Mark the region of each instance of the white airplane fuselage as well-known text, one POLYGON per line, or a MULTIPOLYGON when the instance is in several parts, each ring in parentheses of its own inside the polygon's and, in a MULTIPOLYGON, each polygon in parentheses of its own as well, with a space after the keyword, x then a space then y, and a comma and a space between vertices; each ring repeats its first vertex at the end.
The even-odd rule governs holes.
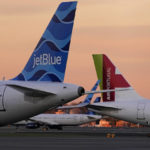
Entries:
POLYGON ((76 85, 63 83, 47 82, 42 82, 38 81, 34 82, 30 81, 13 81, 9 80, 11 81, 0 81, 0 126, 6 125, 15 122, 26 119, 30 117, 34 116, 43 112, 50 108, 54 108, 70 101, 77 98, 82 95, 83 90, 84 89, 76 85), (33 93, 27 88, 31 86, 34 90, 45 91, 47 92, 47 95, 41 95, 33 92, 33 93), (17 88, 18 84, 19 86, 23 85, 23 89, 17 88), (11 87, 10 84, 16 85, 16 88, 15 86, 11 87))
POLYGON ((90 107, 89 108, 89 109, 98 113, 102 115, 106 115, 119 119, 134 123, 139 124, 146 125, 150 126, 150 101, 146 99, 141 99, 137 100, 124 100, 117 102, 107 102, 103 103, 95 104, 95 106, 99 106, 106 107, 106 109, 102 109, 97 107, 97 109, 90 107), (117 109, 110 109, 112 108, 119 108, 117 109))
POLYGON ((44 123, 48 125, 53 125, 68 126, 74 126, 83 124, 98 120, 99 119, 101 119, 101 116, 100 115, 96 115, 80 114, 42 114, 35 116, 29 119, 37 122, 39 122, 44 123))

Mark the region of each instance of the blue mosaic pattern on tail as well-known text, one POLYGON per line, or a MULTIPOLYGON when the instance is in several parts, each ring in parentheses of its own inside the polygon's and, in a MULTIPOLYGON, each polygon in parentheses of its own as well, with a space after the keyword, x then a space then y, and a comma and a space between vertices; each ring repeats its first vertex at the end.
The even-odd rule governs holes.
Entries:
POLYGON ((102 97, 97 97, 93 103, 97 103, 100 102, 101 98, 102 97))
POLYGON ((44 33, 38 43, 34 51, 24 69, 17 77, 12 80, 33 81, 46 81, 63 82, 66 68, 66 66, 68 55, 70 44, 73 26, 76 8, 77 2, 73 1, 75 2, 64 2, 60 4, 55 13, 52 19, 46 29, 44 33))
MULTIPOLYGON (((92 99, 94 94, 89 94, 85 99, 83 103, 90 103, 92 99)), ((97 88, 100 82, 100 80, 98 80, 95 84, 91 90, 91 91, 95 91, 97 88)))

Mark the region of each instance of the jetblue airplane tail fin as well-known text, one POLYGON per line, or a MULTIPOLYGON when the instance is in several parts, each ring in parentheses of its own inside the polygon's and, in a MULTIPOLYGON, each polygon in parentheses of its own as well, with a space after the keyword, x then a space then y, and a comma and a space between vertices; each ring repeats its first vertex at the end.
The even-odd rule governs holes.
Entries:
POLYGON ((130 85, 127 81, 119 71, 113 64, 107 56, 103 54, 94 54, 93 56, 95 67, 97 74, 98 79, 101 81, 100 84, 100 88, 101 90, 112 89, 117 90, 119 91, 112 92, 107 92, 102 94, 103 102, 115 101, 122 100, 137 99, 141 98, 136 92, 130 85), (120 91, 117 89, 124 89, 120 91))
POLYGON ((66 68, 66 66, 68 55, 70 44, 72 32, 74 21, 77 2, 73 1, 74 2, 64 2, 59 5, 53 17, 47 27, 45 31, 32 54, 28 62, 23 70, 16 78, 12 79, 12 80, 33 81, 46 81, 59 82, 63 82, 66 68))
MULTIPOLYGON (((94 94, 93 93, 88 95, 87 96, 84 101, 83 103, 90 103, 92 99, 94 94)), ((91 90, 91 91, 95 91, 97 88, 100 82, 100 80, 98 80, 95 84, 91 90)))

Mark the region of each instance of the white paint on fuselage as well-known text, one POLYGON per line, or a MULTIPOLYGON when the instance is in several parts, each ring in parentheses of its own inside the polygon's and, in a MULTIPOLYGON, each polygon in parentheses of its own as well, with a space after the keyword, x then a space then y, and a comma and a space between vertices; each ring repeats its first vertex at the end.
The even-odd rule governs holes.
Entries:
POLYGON ((1 80, 0 85, 4 85, 7 87, 6 88, 3 95, 3 103, 5 111, 0 111, 0 126, 23 120, 41 113, 47 110, 48 109, 56 107, 75 99, 79 97, 80 96, 78 92, 79 86, 71 84, 60 83, 48 82, 31 82, 25 81, 27 82, 19 81, 14 81, 24 85, 29 84, 34 87, 35 86, 40 88, 38 89, 46 90, 53 93, 54 91, 56 95, 52 95, 43 97, 37 97, 27 96, 23 93, 22 92, 17 90, 12 87, 7 86, 7 83, 10 82, 12 83, 13 81, 2 81, 1 80))
POLYGON ((116 109, 109 109, 103 110, 101 109, 100 111, 93 108, 94 109, 89 108, 89 109, 102 115, 106 115, 109 116, 126 121, 130 122, 145 125, 149 125, 150 127, 150 101, 146 99, 140 99, 136 100, 129 100, 125 101, 125 100, 118 102, 109 102, 93 104, 97 106, 101 106, 110 107, 119 108, 118 110, 116 109))
POLYGON ((54 125, 69 126, 79 125, 87 123, 101 119, 101 116, 100 115, 96 115, 80 114, 42 114, 35 116, 31 118, 30 119, 37 122, 45 123, 49 125, 54 125))

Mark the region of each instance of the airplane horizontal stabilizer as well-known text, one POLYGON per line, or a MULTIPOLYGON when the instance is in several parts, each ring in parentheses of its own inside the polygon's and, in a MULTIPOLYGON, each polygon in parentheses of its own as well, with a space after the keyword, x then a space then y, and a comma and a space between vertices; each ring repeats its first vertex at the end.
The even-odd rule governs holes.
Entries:
POLYGON ((26 85, 14 84, 8 83, 7 86, 11 87, 23 93, 28 96, 37 97, 43 97, 52 95, 56 95, 57 94, 53 93, 40 89, 37 89, 34 85, 34 87, 30 85, 26 85))
POLYGON ((94 94, 98 93, 102 93, 113 92, 120 91, 133 90, 132 88, 122 88, 120 89, 110 89, 106 90, 94 91, 87 91, 83 94, 85 95, 93 93, 94 94))
POLYGON ((85 107, 90 103, 80 103, 82 104, 68 106, 62 106, 56 108, 58 109, 62 109, 60 110, 65 109, 69 109, 78 108, 85 107))
POLYGON ((107 106, 99 105, 98 105, 91 104, 87 105, 87 108, 97 111, 106 111, 109 110, 107 111, 113 110, 117 110, 115 111, 122 109, 120 108, 119 108, 111 106, 107 106))
MULTIPOLYGON (((90 119, 95 119, 95 116, 97 115, 88 115, 87 117, 90 119)), ((103 117, 100 115, 98 115, 99 119, 101 119, 103 117)))
POLYGON ((51 121, 46 120, 44 119, 40 119, 32 117, 33 118, 31 118, 28 120, 34 121, 38 123, 40 123, 48 125, 59 125, 59 124, 51 120, 51 121))

